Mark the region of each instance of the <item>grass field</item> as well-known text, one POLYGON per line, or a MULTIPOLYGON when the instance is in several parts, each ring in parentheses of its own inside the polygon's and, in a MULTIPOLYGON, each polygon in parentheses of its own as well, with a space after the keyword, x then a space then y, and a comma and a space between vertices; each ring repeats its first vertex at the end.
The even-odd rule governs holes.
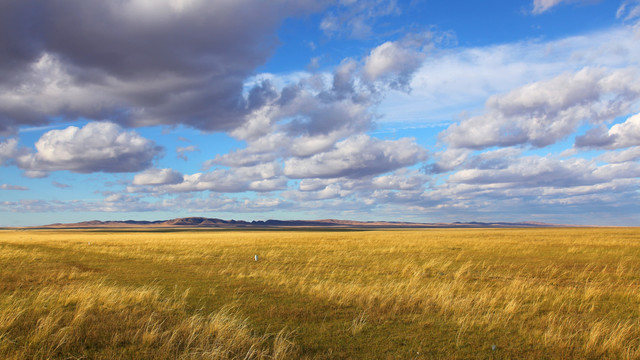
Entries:
POLYGON ((164 231, 96 231, 64 230, 0 231, 0 359, 80 359, 164 359, 246 359, 351 359, 582 358, 640 359, 640 228, 567 229, 486 229, 354 231, 242 231, 220 230, 164 231))

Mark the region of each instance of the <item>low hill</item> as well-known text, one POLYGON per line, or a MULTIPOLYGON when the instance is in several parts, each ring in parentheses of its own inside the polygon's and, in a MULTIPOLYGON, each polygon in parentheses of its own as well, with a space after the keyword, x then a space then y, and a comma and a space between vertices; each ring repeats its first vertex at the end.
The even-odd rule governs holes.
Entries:
POLYGON ((149 221, 136 221, 132 220, 120 221, 103 221, 95 220, 83 222, 62 224, 61 223, 40 226, 36 228, 168 228, 297 228, 301 227, 308 228, 429 228, 524 228, 566 226, 568 225, 549 224, 538 222, 469 222, 435 223, 402 222, 380 221, 360 221, 329 219, 313 220, 273 220, 259 221, 225 220, 216 218, 194 217, 187 217, 167 220, 149 221))

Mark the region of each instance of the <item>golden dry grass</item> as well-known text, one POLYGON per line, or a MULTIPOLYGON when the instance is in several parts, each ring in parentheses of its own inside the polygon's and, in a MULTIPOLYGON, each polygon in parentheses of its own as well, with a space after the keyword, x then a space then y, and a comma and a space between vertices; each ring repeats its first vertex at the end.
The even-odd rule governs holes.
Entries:
POLYGON ((0 358, 299 358, 417 358, 587 358, 640 359, 640 228, 594 228, 590 229, 410 230, 366 231, 114 231, 0 231, 0 358))

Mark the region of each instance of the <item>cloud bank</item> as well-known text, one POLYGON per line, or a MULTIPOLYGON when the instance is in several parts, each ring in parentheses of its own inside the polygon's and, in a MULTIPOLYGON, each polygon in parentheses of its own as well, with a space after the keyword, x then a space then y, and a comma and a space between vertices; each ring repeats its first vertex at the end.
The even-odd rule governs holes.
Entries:
POLYGON ((627 69, 608 72, 602 69, 585 68, 575 73, 566 73, 549 80, 538 82, 513 90, 507 94, 490 97, 486 103, 486 114, 465 120, 448 128, 442 135, 442 139, 453 147, 475 149, 480 149, 496 146, 507 146, 527 144, 537 147, 548 146, 571 135, 581 123, 600 123, 628 113, 640 97, 639 75, 635 69, 627 69))
POLYGON ((0 53, 4 54, 0 59, 0 132, 8 132, 18 126, 47 124, 54 118, 69 120, 81 118, 114 121, 126 126, 139 126, 183 124, 207 131, 232 129, 240 125, 247 106, 242 95, 244 79, 268 58, 277 43, 274 31, 285 18, 309 13, 325 6, 324 1, 207 1, 133 0, 119 1, 81 0, 9 0, 0 5, 0 53))

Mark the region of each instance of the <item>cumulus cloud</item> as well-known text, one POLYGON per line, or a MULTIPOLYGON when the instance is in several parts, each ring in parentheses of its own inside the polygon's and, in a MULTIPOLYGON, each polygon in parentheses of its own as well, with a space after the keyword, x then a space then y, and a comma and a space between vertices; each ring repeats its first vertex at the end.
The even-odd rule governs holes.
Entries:
POLYGON ((202 212, 203 211, 221 213, 219 212, 242 213, 263 213, 279 209, 285 209, 292 205, 281 199, 269 197, 233 198, 227 197, 213 192, 209 197, 203 199, 201 198, 188 199, 177 202, 172 202, 173 206, 186 209, 192 211, 202 212))
POLYGON ((316 202, 320 205, 323 201, 334 199, 346 202, 352 206, 359 203, 362 210, 374 208, 379 205, 384 206, 389 203, 388 199, 392 196, 400 197, 404 195, 417 197, 429 180, 428 176, 416 170, 402 169, 380 176, 368 176, 356 178, 306 178, 301 180, 297 189, 287 190, 282 196, 298 203, 316 202), (380 194, 387 194, 386 199, 380 194))
POLYGON ((14 158, 18 153, 18 142, 15 138, 10 138, 0 143, 0 165, 4 165, 10 160, 14 158))
POLYGON ((134 131, 126 131, 116 124, 108 122, 92 122, 81 128, 71 126, 63 130, 52 130, 45 133, 35 144, 36 151, 20 155, 16 159, 16 164, 29 175, 37 177, 50 171, 66 170, 79 173, 106 172, 112 173, 141 171, 151 166, 153 160, 162 153, 162 149, 149 140, 142 137, 134 131))
MULTIPOLYGON (((290 178, 307 178, 318 177, 351 178, 383 173, 414 164, 427 157, 425 151, 411 139, 385 142, 374 139, 362 134, 374 127, 375 114, 373 110, 392 81, 406 84, 415 70, 414 63, 409 69, 394 63, 369 78, 364 69, 371 60, 360 62, 353 59, 345 59, 329 74, 303 74, 293 81, 283 84, 276 79, 267 77, 257 81, 247 92, 251 110, 243 125, 232 131, 231 135, 247 143, 246 147, 216 157, 204 163, 205 170, 219 164, 235 168, 250 167, 273 162, 284 162, 285 175, 290 178), (351 156, 352 160, 341 163, 341 155, 351 156), (300 172, 302 167, 315 169, 304 175, 300 172), (342 152, 359 152, 360 158, 342 152), (323 158, 331 162, 326 164, 321 164, 323 158), (360 147, 356 150, 348 150, 355 146, 360 147)), ((422 43, 422 37, 407 37, 397 49, 422 43)))
POLYGON ((133 186, 127 188, 129 192, 170 193, 177 193, 207 191, 220 192, 243 192, 247 191, 266 192, 285 189, 287 183, 286 179, 281 177, 281 166, 273 162, 251 166, 238 167, 229 169, 216 169, 209 172, 181 175, 172 169, 152 169, 137 175, 134 179, 133 186))
MULTIPOLYGON (((344 67, 351 66, 347 63, 339 66, 328 85, 323 77, 314 76, 306 77, 297 83, 289 85, 277 91, 272 83, 267 80, 256 86, 260 89, 260 96, 256 96, 254 109, 247 115, 245 124, 230 133, 236 138, 250 141, 258 146, 263 150, 274 144, 269 144, 267 140, 262 139, 280 134, 290 137, 308 137, 302 142, 309 143, 309 137, 330 137, 336 139, 354 133, 368 130, 372 124, 372 115, 369 108, 372 104, 373 100, 368 90, 363 88, 353 89, 350 84, 354 81, 353 77, 348 77, 343 71, 344 67)), ((332 146, 331 142, 326 146, 332 146)))
POLYGON ((538 82, 521 87, 503 95, 492 96, 486 101, 486 114, 467 119, 451 126, 441 134, 441 139, 453 147, 475 149, 480 149, 496 146, 507 146, 527 144, 537 147, 548 146, 570 135, 583 122, 597 123, 611 120, 618 116, 628 113, 631 107, 640 97, 640 88, 637 71, 630 69, 626 69, 609 72, 603 69, 585 68, 575 73, 566 73, 549 80, 538 82))
MULTIPOLYGON (((234 137, 247 142, 247 147, 217 157, 206 163, 205 168, 217 164, 228 166, 250 166, 292 156, 309 156, 332 147, 339 139, 371 129, 373 122, 373 115, 370 111, 371 100, 367 92, 347 91, 341 87, 337 91, 331 83, 327 84, 323 78, 306 78, 295 84, 287 86, 280 90, 265 92, 266 96, 260 98, 259 104, 247 117, 245 124, 231 133, 234 137)), ((269 82, 263 82, 260 87, 273 87, 269 82)), ((335 77, 342 76, 336 73, 335 77)))
POLYGON ((579 148, 584 147, 606 147, 610 145, 615 141, 614 137, 609 135, 608 129, 603 125, 590 129, 583 135, 577 136, 575 142, 575 146, 579 148))
MULTIPOLYGON (((539 186, 518 186, 514 183, 482 184, 448 183, 431 190, 403 205, 421 212, 425 216, 433 215, 453 221, 495 221, 496 217, 509 221, 537 220, 558 223, 581 224, 633 224, 637 221, 634 217, 638 210, 638 185, 636 179, 626 178, 600 182, 589 185, 578 185, 569 187, 539 186)), ((593 171, 592 167, 586 171, 593 171)))
POLYGON ((640 160, 640 146, 636 146, 620 151, 612 151, 606 152, 598 156, 597 159, 608 163, 622 163, 632 161, 640 160))
POLYGON ((409 90, 409 85, 412 75, 422 64, 426 56, 426 52, 429 47, 433 46, 431 39, 432 33, 425 33, 423 34, 413 34, 398 41, 388 41, 371 50, 370 54, 365 58, 363 70, 365 79, 372 82, 379 80, 383 80, 389 84, 392 88, 409 90))
POLYGON ((415 164, 426 159, 426 151, 415 143, 414 139, 406 138, 398 140, 380 140, 364 135, 360 135, 351 137, 336 144, 335 148, 329 151, 317 154, 307 158, 292 158, 285 161, 284 174, 291 178, 320 178, 343 177, 358 177, 376 174, 380 174, 415 164))
POLYGON ((428 176, 416 170, 401 169, 390 173, 379 176, 370 176, 359 178, 308 178, 302 179, 299 183, 298 190, 304 192, 314 192, 324 190, 330 187, 350 191, 371 192, 377 190, 419 190, 429 180, 428 176))
POLYGON ((132 0, 115 2, 96 0, 52 0, 12 1, 1 4, 0 62, 0 132, 21 125, 46 124, 52 117, 73 120, 80 117, 98 120, 109 119, 128 126, 140 126, 182 123, 202 130, 229 130, 239 125, 246 108, 242 92, 244 79, 266 60, 276 45, 276 29, 285 17, 307 14, 326 6, 327 2, 278 0, 272 1, 212 1, 132 0))
POLYGON ((509 147, 474 154, 471 150, 454 148, 433 154, 437 162, 426 165, 425 170, 429 173, 439 174, 455 170, 466 169, 499 169, 507 167, 515 159, 522 154, 523 150, 519 148, 509 147))
POLYGON ((175 170, 166 168, 164 169, 155 169, 149 169, 138 174, 134 176, 133 183, 135 185, 156 185, 175 184, 180 184, 183 180, 183 175, 175 170))
POLYGON ((496 94, 505 93, 528 84, 549 79, 563 73, 575 73, 587 66, 596 68, 617 69, 629 67, 637 69, 640 62, 640 49, 637 45, 637 31, 631 26, 621 26, 585 34, 545 41, 531 40, 505 44, 469 48, 459 47, 432 50, 424 60, 422 66, 415 72, 409 85, 411 92, 393 91, 386 94, 379 107, 379 111, 387 115, 378 119, 378 122, 403 123, 412 122, 422 125, 428 124, 439 125, 461 118, 460 109, 464 109, 469 114, 479 114, 488 98, 496 94))
POLYGON ((520 186, 534 187, 547 186, 566 187, 593 183, 591 175, 596 168, 594 164, 582 159, 560 160, 552 158, 535 156, 529 156, 516 159, 505 167, 497 169, 467 169, 461 170, 451 175, 448 180, 453 183, 478 184, 516 184, 520 186))
POLYGON ((640 113, 628 118, 625 122, 614 125, 608 130, 602 126, 591 129, 584 135, 576 137, 575 147, 599 148, 612 149, 626 148, 633 146, 640 146, 640 113))
POLYGON ((378 95, 360 81, 357 62, 347 59, 340 64, 332 74, 306 75, 277 89, 274 81, 262 79, 248 92, 252 110, 247 115, 244 124, 231 132, 232 136, 247 142, 247 147, 221 155, 205 163, 205 169, 214 165, 234 166, 250 166, 293 157, 308 157, 332 148, 337 141, 370 130, 375 122, 372 107, 377 101, 378 95))
POLYGON ((471 151, 467 149, 451 148, 442 151, 434 154, 435 162, 427 165, 425 169, 428 173, 435 174, 444 173, 452 170, 462 165, 467 160, 471 153, 471 151))
POLYGON ((384 93, 389 87, 406 89, 413 73, 418 68, 427 48, 433 46, 433 33, 410 34, 397 42, 387 42, 376 49, 362 62, 349 58, 343 60, 331 74, 299 74, 288 80, 267 74, 257 77, 246 91, 247 113, 242 124, 229 133, 236 138, 247 142, 247 147, 217 156, 204 164, 205 169, 218 165, 235 167, 250 166, 293 157, 305 158, 330 150, 337 142, 373 129, 375 116, 373 108, 384 97, 384 93))
POLYGON ((477 168, 460 170, 449 177, 448 182, 475 185, 497 185, 505 187, 514 187, 537 188, 544 187, 565 188, 598 184, 612 181, 616 179, 629 179, 640 177, 640 164, 630 162, 618 164, 609 164, 597 166, 595 162, 580 158, 564 159, 558 159, 553 157, 531 156, 526 156, 513 159, 506 164, 497 168, 477 168))
POLYGON ((617 219, 608 214, 612 211, 617 214, 622 209, 636 213, 639 187, 637 179, 640 175, 640 164, 628 160, 635 155, 629 153, 620 163, 599 165, 600 158, 592 160, 576 158, 563 159, 552 155, 544 156, 518 156, 515 151, 511 154, 502 153, 506 158, 494 163, 501 152, 509 149, 500 149, 480 160, 482 154, 472 155, 460 165, 462 169, 452 174, 441 183, 431 183, 429 188, 421 194, 410 197, 399 197, 394 194, 378 193, 385 202, 395 203, 420 212, 425 216, 436 215, 439 219, 448 218, 454 221, 495 221, 496 217, 518 221, 536 219, 542 221, 576 223, 583 221, 587 224, 625 223, 632 224, 634 220, 630 217, 617 219))
POLYGON ((376 190, 399 190, 403 191, 412 190, 418 190, 422 188, 425 183, 429 180, 428 176, 417 171, 403 169, 394 173, 377 177, 372 180, 372 184, 376 190))

